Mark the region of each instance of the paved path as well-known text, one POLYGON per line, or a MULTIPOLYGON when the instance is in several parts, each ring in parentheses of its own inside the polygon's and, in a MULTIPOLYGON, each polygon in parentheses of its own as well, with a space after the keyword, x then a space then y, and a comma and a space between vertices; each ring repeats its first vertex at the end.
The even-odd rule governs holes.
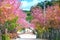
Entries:
POLYGON ((16 39, 12 39, 15 40, 48 40, 46 39, 29 39, 25 38, 27 39, 23 38, 25 39, 18 38, 16 39))

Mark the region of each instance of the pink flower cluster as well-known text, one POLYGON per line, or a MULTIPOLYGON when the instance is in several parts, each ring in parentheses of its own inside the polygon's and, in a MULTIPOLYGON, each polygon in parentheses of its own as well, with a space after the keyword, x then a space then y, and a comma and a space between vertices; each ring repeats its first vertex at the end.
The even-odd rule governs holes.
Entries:
POLYGON ((0 14, 1 16, 0 17, 1 22, 3 18, 4 18, 5 21, 5 17, 2 17, 6 15, 7 17, 6 17, 7 20, 7 18, 10 19, 14 17, 13 15, 15 15, 15 17, 18 16, 18 20, 17 21, 18 24, 20 24, 22 27, 29 27, 30 24, 26 21, 26 15, 25 12, 24 12, 19 8, 21 3, 18 0, 0 0, 0 8, 1 10, 0 11, 1 11, 1 13, 0 14), (10 16, 8 17, 8 15, 10 16), (3 13, 1 14, 1 13, 3 13), (12 14, 14 14, 12 15, 12 14), (11 15, 10 14, 11 14, 11 15))
POLYGON ((46 21, 44 18, 43 10, 39 7, 36 7, 31 10, 33 11, 31 11, 34 18, 34 19, 38 20, 40 24, 44 24, 44 21, 46 21))
POLYGON ((31 22, 32 22, 32 24, 36 25, 35 22, 38 22, 41 24, 39 25, 44 25, 45 26, 44 24, 48 25, 47 26, 58 27, 60 26, 60 9, 59 5, 55 5, 53 6, 48 6, 45 11, 45 17, 44 14, 44 10, 38 7, 36 7, 32 8, 32 11, 31 11, 34 18, 31 22), (38 20, 39 21, 37 21, 37 20, 38 20))
POLYGON ((46 20, 47 20, 47 24, 49 24, 51 26, 55 28, 59 28, 60 27, 60 21, 59 20, 60 20, 60 8, 59 5, 56 5, 46 8, 46 20), (51 22, 49 23, 49 22, 51 22), (50 23, 52 23, 50 24, 50 23))

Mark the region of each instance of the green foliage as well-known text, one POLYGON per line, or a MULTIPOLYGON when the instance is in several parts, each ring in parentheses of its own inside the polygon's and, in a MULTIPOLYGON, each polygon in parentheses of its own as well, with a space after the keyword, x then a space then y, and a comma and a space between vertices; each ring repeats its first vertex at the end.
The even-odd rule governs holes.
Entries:
POLYGON ((60 0, 51 0, 54 5, 57 4, 59 4, 60 7, 60 0))
POLYGON ((49 6, 47 5, 51 6, 54 4, 50 1, 46 1, 46 6, 49 6))
POLYGON ((8 35, 4 34, 2 36, 2 40, 10 40, 10 37, 8 35))
POLYGON ((43 10, 44 6, 44 2, 40 2, 42 3, 38 3, 37 6, 40 6, 43 10))
POLYGON ((45 7, 50 6, 52 6, 54 4, 50 1, 46 1, 44 2, 38 3, 37 6, 40 6, 43 10, 44 7, 44 3, 45 5, 45 7))
POLYGON ((28 21, 30 21, 34 18, 32 16, 28 16, 26 19, 28 21))
POLYGON ((17 16, 16 18, 10 21, 5 21, 7 22, 3 25, 9 30, 13 30, 17 25, 18 27, 18 24, 16 22, 18 18, 17 16))
POLYGON ((33 16, 32 16, 30 11, 25 11, 27 14, 26 20, 29 21, 31 21, 33 18, 33 16))
POLYGON ((27 16, 31 16, 31 12, 29 11, 25 11, 27 15, 27 16))

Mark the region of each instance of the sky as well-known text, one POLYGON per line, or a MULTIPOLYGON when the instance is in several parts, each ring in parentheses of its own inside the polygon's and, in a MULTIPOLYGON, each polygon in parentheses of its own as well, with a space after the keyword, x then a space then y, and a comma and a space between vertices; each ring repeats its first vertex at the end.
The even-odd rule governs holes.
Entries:
POLYGON ((46 0, 18 0, 20 1, 22 5, 19 7, 23 10, 30 10, 31 7, 36 5, 40 2, 44 1, 46 0))

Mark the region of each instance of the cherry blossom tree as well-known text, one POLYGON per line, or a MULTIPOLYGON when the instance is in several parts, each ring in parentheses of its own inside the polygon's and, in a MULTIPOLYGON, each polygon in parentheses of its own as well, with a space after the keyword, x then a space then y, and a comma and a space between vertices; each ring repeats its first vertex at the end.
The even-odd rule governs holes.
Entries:
POLYGON ((30 27, 30 23, 26 21, 26 15, 25 12, 22 11, 20 8, 21 3, 18 0, 0 0, 0 24, 2 24, 0 25, 1 27, 0 28, 2 28, 3 31, 1 32, 5 34, 6 33, 6 30, 5 29, 7 29, 11 31, 11 30, 15 30, 16 29, 18 30, 17 27, 22 27, 22 28, 30 27), (2 26, 1 25, 2 25, 2 26))

